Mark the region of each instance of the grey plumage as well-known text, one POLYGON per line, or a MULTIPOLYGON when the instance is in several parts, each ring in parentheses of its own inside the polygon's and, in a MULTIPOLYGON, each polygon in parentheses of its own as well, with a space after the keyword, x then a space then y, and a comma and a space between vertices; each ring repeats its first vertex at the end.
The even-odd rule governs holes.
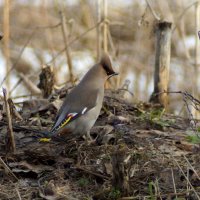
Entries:
POLYGON ((106 80, 113 75, 118 75, 114 71, 111 64, 110 59, 108 55, 104 55, 99 63, 93 66, 86 74, 80 82, 66 97, 59 111, 54 125, 51 131, 51 135, 69 134, 73 133, 73 134, 82 136, 83 134, 90 138, 89 132, 92 127, 96 121, 99 115, 101 109, 104 96, 104 85, 106 80))

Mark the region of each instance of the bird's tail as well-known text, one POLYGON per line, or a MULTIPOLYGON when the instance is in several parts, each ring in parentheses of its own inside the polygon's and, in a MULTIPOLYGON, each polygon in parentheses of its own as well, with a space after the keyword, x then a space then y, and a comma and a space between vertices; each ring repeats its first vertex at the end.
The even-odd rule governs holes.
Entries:
MULTIPOLYGON (((44 130, 41 130, 30 128, 25 127, 14 124, 12 125, 13 129, 13 130, 20 131, 20 130, 22 131, 26 131, 31 133, 35 133, 37 134, 36 137, 48 137, 48 138, 52 136, 53 133, 50 131, 46 130, 42 131, 44 130)), ((0 121, 0 124, 4 125, 8 125, 8 123, 4 121, 0 121)))

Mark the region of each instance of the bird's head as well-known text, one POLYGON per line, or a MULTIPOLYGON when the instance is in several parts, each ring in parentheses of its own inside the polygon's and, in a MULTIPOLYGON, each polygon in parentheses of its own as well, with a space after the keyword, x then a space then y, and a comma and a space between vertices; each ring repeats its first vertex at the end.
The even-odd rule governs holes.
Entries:
POLYGON ((119 74, 115 72, 112 67, 111 61, 108 55, 106 54, 104 54, 101 59, 100 64, 103 68, 108 78, 112 77, 113 76, 117 75, 119 74))

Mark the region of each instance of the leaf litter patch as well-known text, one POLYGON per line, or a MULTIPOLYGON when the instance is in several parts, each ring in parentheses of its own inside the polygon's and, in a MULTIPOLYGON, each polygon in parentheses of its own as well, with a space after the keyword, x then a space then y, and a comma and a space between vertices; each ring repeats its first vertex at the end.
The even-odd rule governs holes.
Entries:
MULTIPOLYGON (((0 154, 7 167, 0 163, 0 199, 16 199, 17 195, 24 199, 98 199, 122 199, 126 197, 130 199, 136 199, 145 198, 154 199, 159 198, 164 199, 183 198, 198 199, 198 194, 200 197, 200 162, 199 153, 200 147, 198 142, 198 138, 194 138, 194 132, 190 127, 190 123, 188 119, 183 118, 164 113, 160 106, 142 103, 136 105, 129 103, 122 99, 118 93, 111 91, 107 91, 105 96, 104 103, 101 113, 96 123, 91 132, 91 135, 95 142, 88 144, 84 139, 76 137, 61 138, 45 143, 40 143, 37 138, 31 137, 38 133, 19 129, 14 129, 17 150, 15 154, 6 153, 5 138, 7 131, 7 125, 0 124, 0 154), (119 187, 116 182, 118 174, 123 184, 127 184, 127 186, 119 187), (116 158, 118 162, 119 166, 114 161, 116 158), (121 157, 115 154, 119 153, 121 157)), ((24 120, 16 119, 14 123, 27 128, 49 130, 52 124, 62 99, 58 93, 57 98, 53 97, 49 100, 30 100, 30 102, 25 102, 20 113, 24 120)), ((1 110, 1 121, 4 121, 4 114, 1 110)))

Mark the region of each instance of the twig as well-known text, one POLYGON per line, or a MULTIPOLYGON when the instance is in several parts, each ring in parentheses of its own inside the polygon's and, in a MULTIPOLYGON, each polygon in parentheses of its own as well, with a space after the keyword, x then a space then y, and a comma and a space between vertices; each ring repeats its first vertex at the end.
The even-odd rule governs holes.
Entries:
MULTIPOLYGON (((192 4, 185 8, 179 17, 176 23, 177 25, 179 22, 188 10, 194 5, 200 1, 197 1, 193 3, 192 4)), ((177 27, 177 26, 176 24, 172 30, 172 34, 174 32, 177 27)))
POLYGON ((2 81, 0 85, 1 88, 4 82, 8 77, 12 70, 15 69, 15 68, 19 61, 27 45, 28 45, 35 34, 37 29, 34 29, 31 34, 30 36, 24 45, 19 54, 18 58, 17 58, 15 63, 14 63, 10 69, 6 74, 6 75, 2 81))
MULTIPOLYGON (((97 24, 90 28, 86 31, 81 34, 73 39, 68 43, 68 47, 69 46, 80 39, 81 38, 85 36, 86 34, 94 29, 103 22, 101 21, 97 23, 97 24)), ((65 48, 64 48, 59 52, 57 53, 55 57, 54 57, 49 61, 46 63, 47 65, 50 64, 64 52, 65 52, 65 48)))
POLYGON ((10 142, 6 144, 9 145, 8 148, 10 150, 14 153, 16 149, 15 141, 13 132, 12 123, 11 117, 10 110, 8 102, 7 93, 6 89, 3 88, 4 101, 5 105, 7 118, 8 124, 8 142, 10 142))
MULTIPOLYGON (((5 0, 4 2, 3 13, 3 20, 4 18, 3 22, 4 36, 4 50, 3 48, 4 52, 6 61, 6 72, 7 74, 10 70, 10 50, 9 46, 10 34, 10 12, 9 14, 10 10, 10 2, 9 0, 5 0)), ((10 78, 8 77, 6 81, 6 85, 9 91, 10 87, 10 78)))
POLYGON ((28 80, 28 76, 27 78, 23 73, 19 73, 19 77, 24 81, 25 85, 30 92, 36 94, 41 94, 42 93, 40 89, 29 79, 28 80))
POLYGON ((162 91, 164 92, 157 93, 154 95, 158 95, 162 93, 175 94, 182 94, 184 103, 185 103, 186 107, 190 117, 190 121, 194 123, 194 127, 193 126, 190 128, 194 129, 192 130, 196 132, 197 136, 199 136, 198 133, 198 131, 196 129, 196 122, 190 109, 189 106, 188 102, 187 102, 188 100, 192 102, 192 103, 191 107, 192 105, 196 110, 200 111, 200 100, 197 99, 187 92, 179 91, 162 91), (193 128, 195 127, 195 129, 193 128))
POLYGON ((156 13, 149 2, 149 0, 146 0, 146 2, 152 14, 156 20, 160 21, 160 18, 156 13))
POLYGON ((38 29, 45 29, 52 28, 56 28, 62 24, 60 23, 57 24, 48 26, 37 26, 33 28, 29 28, 33 30, 32 31, 30 35, 24 45, 19 54, 18 58, 17 58, 15 63, 14 63, 10 69, 6 74, 6 75, 2 81, 0 85, 0 88, 7 79, 9 75, 16 66, 18 63, 25 49, 32 39, 36 33, 38 29))
MULTIPOLYGON (((199 39, 197 34, 196 33, 195 36, 195 63, 193 82, 194 80, 193 88, 193 95, 198 93, 198 70, 199 66, 198 68, 199 60, 200 60, 199 57, 199 39)), ((200 28, 200 21, 199 23, 200 17, 200 2, 197 2, 195 5, 195 27, 196 31, 194 32, 198 33, 198 32, 200 28)), ((199 114, 195 111, 197 110, 193 110, 193 113, 196 118, 198 115, 199 114)))
MULTIPOLYGON (((174 175, 172 167, 171 169, 172 177, 174 190, 175 194, 176 194, 177 194, 175 182, 174 175)), ((176 196, 176 200, 178 198, 177 195, 176 196)))
MULTIPOLYGON (((187 165, 187 177, 189 181, 189 169, 187 165)), ((188 181, 186 187, 187 189, 185 190, 189 191, 190 189, 190 188, 188 181)), ((189 192, 188 193, 189 195, 189 192)))
POLYGON ((11 96, 12 92, 19 86, 22 81, 22 78, 19 78, 19 79, 13 87, 9 92, 9 96, 11 96))
MULTIPOLYGON (((41 94, 36 94, 32 93, 34 94, 23 95, 17 96, 12 97, 12 99, 16 99, 25 98, 29 98, 35 96, 41 96, 41 94)), ((25 102, 21 101, 23 102, 18 102, 14 104, 22 104, 25 102)))
MULTIPOLYGON (((55 55, 54 46, 56 45, 53 45, 53 39, 52 30, 50 29, 45 29, 44 32, 45 36, 46 34, 47 39, 49 35, 49 39, 46 40, 49 51, 50 49, 50 53, 53 57, 55 55)), ((42 17, 45 24, 50 24, 50 21, 48 15, 48 11, 47 6, 48 8, 47 2, 43 1, 42 4, 43 4, 42 8, 42 12, 41 12, 43 16, 42 17)), ((58 70, 54 70, 55 78, 57 75, 58 70)), ((54 61, 52 64, 53 64, 53 69, 54 69, 56 65, 54 61)))
POLYGON ((110 28, 108 28, 108 38, 111 48, 114 53, 115 56, 117 51, 116 49, 111 35, 110 28))
POLYGON ((69 75, 70 81, 73 85, 74 81, 72 69, 72 62, 70 53, 68 43, 68 36, 67 34, 66 19, 63 11, 60 11, 61 23, 62 33, 65 46, 65 49, 67 61, 69 70, 69 75))
POLYGON ((200 176, 198 174, 189 161, 185 155, 184 156, 185 161, 186 160, 188 164, 191 168, 199 180, 200 180, 200 176))
POLYGON ((0 156, 0 162, 4 168, 5 169, 14 177, 17 182, 18 180, 18 179, 15 175, 6 164, 0 156))
POLYGON ((107 14, 108 16, 107 12, 108 14, 107 9, 108 9, 107 0, 104 0, 103 3, 104 17, 104 22, 103 37, 103 48, 105 53, 109 52, 108 51, 108 29, 107 14))
POLYGON ((20 200, 22 200, 21 196, 18 189, 16 188, 15 187, 17 194, 17 195, 19 199, 20 200))
POLYGON ((108 177, 95 172, 93 172, 89 170, 82 167, 75 166, 77 167, 71 167, 74 169, 81 170, 89 174, 91 174, 98 177, 102 178, 106 180, 110 180, 110 178, 108 177))
POLYGON ((98 25, 96 29, 97 35, 97 60, 99 61, 101 54, 101 24, 99 23, 101 20, 101 0, 97 0, 96 3, 97 1, 97 6, 96 4, 97 10, 97 23, 98 25))
POLYGON ((172 154, 171 155, 171 156, 173 160, 176 164, 180 170, 186 180, 190 186, 192 190, 195 194, 198 200, 200 200, 200 198, 195 189, 192 185, 190 181, 186 175, 185 174, 183 170, 180 166, 179 164, 172 154))
POLYGON ((43 29, 56 28, 60 26, 61 24, 62 23, 58 23, 54 25, 42 26, 37 26, 33 28, 33 30, 38 29, 43 29))

